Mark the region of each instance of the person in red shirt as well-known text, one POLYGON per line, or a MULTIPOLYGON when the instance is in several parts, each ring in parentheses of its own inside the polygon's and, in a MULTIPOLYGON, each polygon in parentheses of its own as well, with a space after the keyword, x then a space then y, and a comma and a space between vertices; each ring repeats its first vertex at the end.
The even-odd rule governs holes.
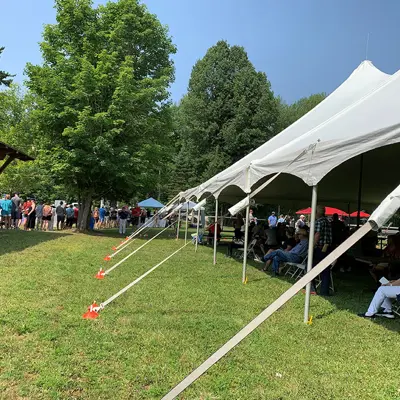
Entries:
POLYGON ((22 217, 23 215, 22 221, 22 225, 24 230, 28 229, 27 228, 27 223, 28 215, 30 211, 32 204, 31 200, 30 199, 26 199, 28 200, 24 202, 22 208, 22 217))
POLYGON ((134 227, 139 225, 140 218, 141 214, 141 208, 139 207, 137 203, 136 203, 134 208, 131 209, 132 221, 132 226, 134 227))
POLYGON ((78 216, 79 210, 77 206, 74 206, 73 209, 74 210, 74 214, 73 223, 75 223, 76 227, 77 227, 78 216))
MULTIPOLYGON (((209 244, 212 244, 215 236, 215 222, 209 226, 208 235, 208 240, 209 244)), ((222 230, 218 220, 217 223, 217 242, 219 242, 221 238, 221 234, 222 230)))

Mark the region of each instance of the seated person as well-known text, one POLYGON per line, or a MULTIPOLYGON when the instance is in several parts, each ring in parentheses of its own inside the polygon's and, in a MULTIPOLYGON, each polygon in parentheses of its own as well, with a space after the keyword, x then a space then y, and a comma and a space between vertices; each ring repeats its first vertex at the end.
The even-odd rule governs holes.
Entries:
POLYGON ((377 290, 369 306, 368 310, 364 313, 358 314, 360 317, 373 319, 377 316, 393 319, 394 317, 392 310, 392 303, 390 299, 395 299, 400 293, 400 278, 399 280, 393 281, 383 285, 377 290), (381 307, 384 310, 380 311, 381 307))
POLYGON ((281 247, 283 243, 286 239, 286 225, 278 222, 276 230, 276 235, 278 246, 281 247))
POLYGON ((272 261, 273 267, 273 272, 275 276, 279 274, 279 266, 281 262, 286 262, 301 263, 306 256, 308 251, 308 236, 307 231, 303 229, 298 230, 299 243, 289 251, 285 251, 281 249, 276 250, 269 252, 265 257, 264 255, 263 260, 267 262, 264 270, 266 270, 272 261))
POLYGON ((399 277, 400 261, 400 236, 394 235, 390 235, 387 239, 387 246, 383 249, 382 254, 382 258, 371 262, 373 265, 370 271, 370 273, 377 283, 381 277, 385 276, 390 278, 399 277))
POLYGON ((290 251, 292 248, 296 246, 297 242, 296 238, 295 237, 295 228, 291 227, 288 227, 286 230, 286 237, 282 244, 281 248, 286 251, 290 251))
MULTIPOLYGON (((209 224, 208 233, 208 237, 207 235, 208 243, 211 244, 212 244, 215 236, 215 222, 210 225, 209 224)), ((219 242, 221 238, 221 232, 222 230, 219 221, 217 221, 217 242, 219 242)))

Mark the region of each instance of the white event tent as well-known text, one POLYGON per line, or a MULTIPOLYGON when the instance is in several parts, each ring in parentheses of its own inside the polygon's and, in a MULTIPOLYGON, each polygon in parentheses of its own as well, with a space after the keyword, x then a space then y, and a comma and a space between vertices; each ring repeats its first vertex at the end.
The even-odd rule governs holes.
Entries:
MULTIPOLYGON (((231 209, 232 214, 247 206, 248 213, 250 198, 265 199, 279 199, 279 203, 295 201, 309 205, 309 194, 304 185, 313 186, 312 206, 315 211, 317 196, 317 184, 319 184, 320 201, 328 200, 350 206, 351 201, 357 202, 358 210, 361 203, 365 206, 377 205, 399 182, 397 170, 397 158, 400 154, 400 72, 390 76, 376 69, 370 61, 363 61, 347 80, 322 102, 307 114, 273 138, 251 153, 198 187, 190 189, 180 194, 181 198, 189 199, 195 197, 199 199, 213 195, 216 199, 216 211, 215 219, 217 220, 218 199, 233 203, 248 195, 245 199, 231 209)), ((308 269, 311 269, 313 244, 311 239, 310 244, 308 269)), ((311 236, 313 236, 315 213, 311 217, 311 236)), ((245 280, 246 257, 244 257, 243 280, 245 280)), ((214 262, 215 264, 216 240, 214 246, 214 262)), ((245 249, 247 245, 247 229, 245 239, 245 249)))
POLYGON ((193 196, 199 199, 205 196, 212 194, 217 198, 230 202, 241 199, 244 194, 250 191, 250 183, 247 179, 247 171, 251 163, 264 157, 270 155, 292 141, 298 138, 319 126, 351 105, 361 99, 386 83, 392 77, 374 67, 370 61, 364 61, 359 66, 342 84, 323 101, 317 106, 293 124, 252 152, 234 164, 199 186, 181 193, 181 197, 188 199, 193 196))

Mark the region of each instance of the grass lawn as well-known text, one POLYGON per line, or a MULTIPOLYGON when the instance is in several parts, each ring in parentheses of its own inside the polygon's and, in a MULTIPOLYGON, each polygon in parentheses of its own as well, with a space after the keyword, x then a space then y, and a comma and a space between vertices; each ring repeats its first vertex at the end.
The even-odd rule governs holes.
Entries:
MULTIPOLYGON (((249 267, 247 286, 241 283, 241 263, 223 256, 225 249, 221 247, 216 267, 212 265, 212 248, 200 247, 196 256, 191 244, 107 307, 96 321, 83 320, 82 315, 93 300, 102 302, 183 244, 167 237, 156 239, 101 281, 93 278, 99 267, 112 264, 101 260, 118 241, 114 231, 95 235, 8 231, 0 231, 0 399, 159 399, 291 285, 290 281, 270 277, 253 266, 249 267)), ((266 399, 270 400, 333 399, 400 399, 399 347, 399 321, 367 321, 356 316, 356 312, 365 311, 373 293, 367 290, 372 282, 368 278, 350 274, 334 281, 339 291, 330 299, 312 297, 311 310, 314 322, 311 326, 303 324, 304 295, 300 293, 183 393, 181 399, 266 399)), ((129 248, 136 248, 144 241, 136 240, 129 248)), ((127 250, 113 260, 120 260, 127 250)))

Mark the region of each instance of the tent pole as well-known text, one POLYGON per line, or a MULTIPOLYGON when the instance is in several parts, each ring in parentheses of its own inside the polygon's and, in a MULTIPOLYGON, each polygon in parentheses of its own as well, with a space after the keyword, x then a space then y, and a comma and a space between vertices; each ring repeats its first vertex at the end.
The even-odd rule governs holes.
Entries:
POLYGON ((195 248, 195 252, 197 252, 198 245, 199 231, 200 215, 200 207, 197 214, 197 226, 196 237, 195 248))
POLYGON ((176 238, 178 241, 179 237, 180 224, 181 216, 181 209, 179 209, 178 216, 177 231, 176 238))
MULTIPOLYGON (((308 255, 307 262, 307 273, 312 270, 313 260, 314 246, 315 224, 316 215, 317 197, 317 185, 312 186, 312 201, 311 208, 312 206, 311 215, 310 229, 309 236, 308 255)), ((304 322, 307 323, 309 319, 310 302, 311 286, 311 281, 306 286, 305 306, 304 313, 304 322)))
POLYGON ((360 211, 361 205, 362 189, 363 169, 363 154, 361 154, 360 159, 360 169, 359 178, 358 195, 357 214, 357 229, 359 228, 360 224, 360 211))
POLYGON ((218 207, 218 198, 216 198, 215 215, 214 235, 214 250, 213 263, 215 266, 216 262, 216 258, 217 244, 217 229, 218 207))
POLYGON ((186 211, 186 219, 185 234, 185 244, 187 243, 188 227, 188 203, 190 202, 185 203, 187 204, 186 211))
POLYGON ((250 196, 249 193, 248 196, 248 204, 246 208, 245 221, 245 234, 244 243, 243 262, 242 283, 245 283, 246 279, 247 256, 248 244, 248 240, 249 220, 250 203, 249 205, 250 196))

